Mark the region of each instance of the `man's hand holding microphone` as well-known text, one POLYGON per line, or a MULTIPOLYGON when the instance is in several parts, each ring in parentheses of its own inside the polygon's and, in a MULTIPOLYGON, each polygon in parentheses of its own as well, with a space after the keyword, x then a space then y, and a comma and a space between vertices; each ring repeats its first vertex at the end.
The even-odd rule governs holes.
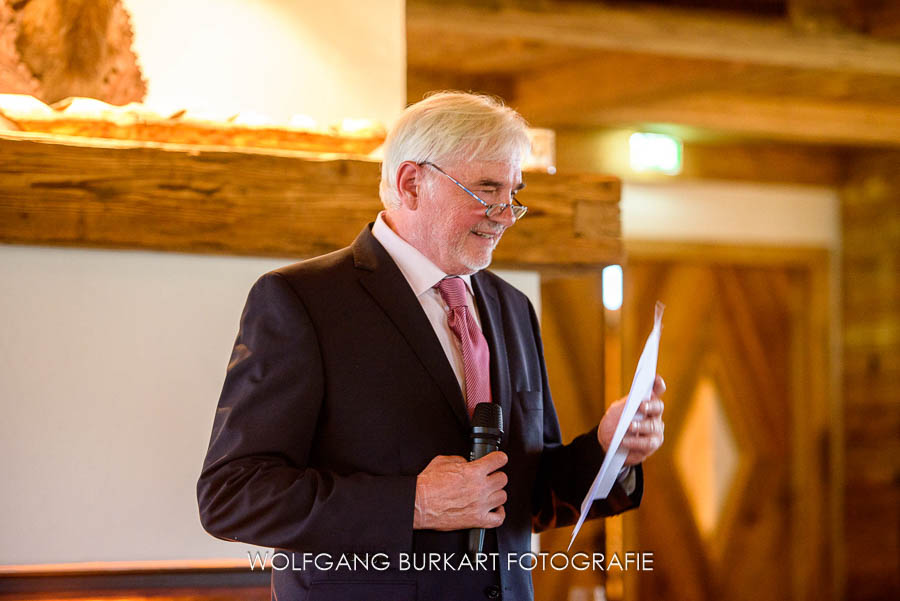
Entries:
MULTIPOLYGON (((499 447, 499 435, 494 438, 491 426, 498 426, 502 435, 502 419, 499 415, 499 406, 493 405, 489 419, 483 407, 481 419, 477 407, 472 426, 473 449, 469 461, 459 456, 436 456, 417 477, 413 528, 420 529, 448 530, 495 528, 501 525, 505 518, 504 504, 507 498, 504 488, 507 483, 507 475, 500 470, 508 461, 507 455, 500 450, 486 451, 499 447)), ((633 421, 621 445, 630 451, 624 465, 631 466, 642 462, 660 447, 664 438, 664 424, 662 418, 664 407, 662 396, 666 389, 663 379, 657 374, 651 397, 643 402, 640 409, 643 419, 633 421)), ((604 450, 608 448, 625 403, 624 398, 612 404, 603 417, 597 431, 598 439, 604 450)))

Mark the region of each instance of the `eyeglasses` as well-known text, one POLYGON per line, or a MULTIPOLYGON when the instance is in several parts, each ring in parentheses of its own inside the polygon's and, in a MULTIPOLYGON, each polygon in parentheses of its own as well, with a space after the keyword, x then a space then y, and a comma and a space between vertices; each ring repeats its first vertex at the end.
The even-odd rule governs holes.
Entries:
POLYGON ((516 221, 523 217, 528 210, 527 206, 521 204, 517 199, 513 198, 510 203, 501 203, 489 204, 456 179, 448 174, 439 167, 433 163, 426 161, 418 164, 425 166, 430 166, 446 177, 485 207, 485 214, 488 218, 499 216, 508 208, 509 208, 514 219, 516 221))

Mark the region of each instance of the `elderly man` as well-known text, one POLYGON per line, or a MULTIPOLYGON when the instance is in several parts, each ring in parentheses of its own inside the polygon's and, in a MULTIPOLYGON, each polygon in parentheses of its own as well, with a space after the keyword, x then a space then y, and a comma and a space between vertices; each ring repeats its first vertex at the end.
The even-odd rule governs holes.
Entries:
MULTIPOLYGON (((597 426, 564 446, 548 385, 537 318, 526 296, 487 270, 500 236, 527 212, 515 196, 522 187, 521 163, 530 148, 523 119, 494 99, 465 93, 440 93, 407 108, 386 140, 380 194, 385 208, 348 248, 263 275, 250 291, 217 410, 210 445, 198 485, 201 521, 217 538, 279 548, 293 561, 272 571, 273 599, 408 600, 532 599, 531 573, 506 558, 529 551, 531 530, 574 523, 582 499, 603 458, 623 405, 616 403, 597 426), (471 409, 482 401, 500 405, 506 426, 499 450, 468 463, 471 409), (469 529, 486 528, 482 562, 466 554, 469 529)), ((640 463, 663 443, 662 380, 641 408, 645 419, 633 424, 623 443, 630 452, 622 474, 607 499, 594 502, 589 516, 610 515, 637 506, 643 489, 640 463)))

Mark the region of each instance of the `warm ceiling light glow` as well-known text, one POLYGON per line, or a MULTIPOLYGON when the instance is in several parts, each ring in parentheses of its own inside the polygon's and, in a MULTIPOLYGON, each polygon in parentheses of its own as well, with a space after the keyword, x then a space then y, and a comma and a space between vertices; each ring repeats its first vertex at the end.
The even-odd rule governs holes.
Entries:
POLYGON ((682 145, 680 140, 664 134, 644 133, 633 133, 629 139, 630 166, 635 172, 646 172, 651 171, 664 173, 670 175, 675 175, 681 172, 682 164, 682 145))
POLYGON ((39 112, 49 113, 53 110, 42 101, 29 95, 21 94, 0 94, 0 105, 6 109, 23 112, 39 112))
POLYGON ((318 129, 318 124, 314 118, 308 115, 302 114, 296 114, 291 117, 289 124, 290 127, 309 130, 314 130, 318 129))
POLYGON ((254 127, 274 126, 273 121, 267 116, 261 113, 253 111, 242 111, 235 116, 231 121, 234 125, 256 126, 254 127))
POLYGON ((374 123, 372 120, 368 119, 348 118, 344 118, 340 124, 340 130, 345 133, 352 133, 362 131, 369 130, 373 127, 374 123))
POLYGON ((620 309, 623 301, 623 271, 620 265, 615 264, 607 266, 602 270, 602 295, 604 307, 608 310, 613 311, 620 309))

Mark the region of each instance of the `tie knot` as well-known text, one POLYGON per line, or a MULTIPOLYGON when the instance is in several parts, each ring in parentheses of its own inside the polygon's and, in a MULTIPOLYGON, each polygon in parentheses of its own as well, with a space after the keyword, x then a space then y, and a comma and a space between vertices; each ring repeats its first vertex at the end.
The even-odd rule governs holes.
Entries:
POLYGON ((451 310, 457 308, 466 306, 466 288, 465 283, 460 277, 449 277, 443 279, 435 285, 445 302, 451 310))

